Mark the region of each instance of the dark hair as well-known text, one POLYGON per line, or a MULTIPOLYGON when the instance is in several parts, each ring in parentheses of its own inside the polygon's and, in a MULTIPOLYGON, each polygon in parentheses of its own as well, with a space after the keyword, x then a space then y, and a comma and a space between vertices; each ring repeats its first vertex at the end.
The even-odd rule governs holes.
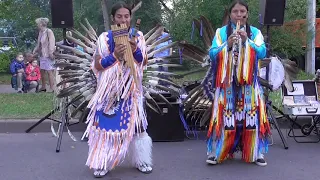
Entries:
POLYGON ((29 61, 30 63, 35 60, 36 60, 33 55, 32 53, 28 52, 27 51, 24 55, 28 63, 29 61), (31 59, 28 59, 29 58, 31 59))
MULTIPOLYGON (((238 4, 239 4, 246 7, 247 11, 249 11, 249 8, 247 3, 243 0, 234 0, 231 4, 229 8, 229 16, 230 16, 231 12, 235 5, 238 4)), ((227 38, 230 38, 228 37, 232 34, 232 30, 231 21, 230 17, 229 18, 229 20, 227 28, 227 38)), ((248 25, 248 20, 246 23, 246 32, 248 36, 249 40, 251 37, 251 31, 249 23, 248 25)))
POLYGON ((20 56, 20 55, 24 56, 25 55, 21 52, 18 52, 16 55, 16 57, 20 56))
POLYGON ((166 28, 164 28, 164 32, 167 33, 169 33, 169 30, 166 28))
POLYGON ((119 1, 113 5, 111 11, 111 15, 114 16, 115 16, 116 11, 122 8, 128 9, 131 16, 131 13, 132 7, 129 6, 129 5, 122 1, 119 1))

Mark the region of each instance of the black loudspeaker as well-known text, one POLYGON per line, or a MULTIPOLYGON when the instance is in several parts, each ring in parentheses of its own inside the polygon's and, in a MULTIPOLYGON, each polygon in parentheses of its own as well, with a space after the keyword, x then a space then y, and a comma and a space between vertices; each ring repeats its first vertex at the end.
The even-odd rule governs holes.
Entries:
POLYGON ((164 103, 158 103, 158 105, 161 109, 163 113, 163 115, 161 115, 155 112, 147 106, 146 107, 148 126, 147 131, 152 140, 156 142, 171 142, 184 141, 184 127, 179 114, 179 103, 171 103, 173 107, 168 107, 168 105, 164 103))
POLYGON ((73 4, 72 0, 51 0, 51 7, 52 23, 52 27, 55 28, 69 28, 73 27, 74 24, 73 19, 73 4))
POLYGON ((260 14, 259 20, 261 24, 266 25, 280 26, 283 25, 284 21, 284 15, 286 4, 286 0, 260 0, 260 14))

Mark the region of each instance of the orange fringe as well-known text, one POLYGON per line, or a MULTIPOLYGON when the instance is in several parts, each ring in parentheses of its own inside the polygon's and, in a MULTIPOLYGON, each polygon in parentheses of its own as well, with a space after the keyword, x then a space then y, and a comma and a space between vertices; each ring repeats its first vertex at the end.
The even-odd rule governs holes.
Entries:
POLYGON ((228 158, 231 150, 232 150, 233 146, 234 146, 234 142, 236 133, 236 126, 234 130, 226 130, 224 131, 223 146, 221 150, 220 158, 219 156, 217 160, 219 162, 221 162, 228 158))
POLYGON ((216 79, 216 87, 221 87, 222 83, 221 85, 221 80, 224 69, 225 71, 224 66, 224 60, 223 51, 219 53, 217 57, 218 64, 216 79))
POLYGON ((220 102, 218 105, 218 110, 217 115, 215 131, 216 131, 216 137, 218 140, 221 136, 221 128, 223 125, 223 106, 220 102))
POLYGON ((253 162, 253 156, 255 148, 256 140, 256 130, 254 129, 245 129, 245 125, 244 124, 244 129, 242 139, 243 144, 242 155, 242 159, 246 162, 253 162))
POLYGON ((212 106, 212 111, 210 120, 208 129, 207 136, 208 138, 211 137, 213 131, 213 127, 215 123, 214 124, 214 120, 213 113, 215 109, 214 110, 214 106, 212 106))
POLYGON ((246 48, 249 48, 248 51, 249 64, 247 66, 248 69, 247 82, 248 80, 247 84, 250 85, 253 83, 253 75, 256 59, 256 54, 253 48, 249 46, 246 48))

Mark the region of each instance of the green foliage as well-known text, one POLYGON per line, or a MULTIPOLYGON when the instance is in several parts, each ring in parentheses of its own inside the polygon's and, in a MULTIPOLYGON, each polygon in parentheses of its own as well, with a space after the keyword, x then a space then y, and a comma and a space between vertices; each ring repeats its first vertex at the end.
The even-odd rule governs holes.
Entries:
POLYGON ((312 80, 312 79, 316 77, 312 74, 307 73, 301 70, 300 70, 297 76, 296 80, 312 80))
POLYGON ((8 72, 9 68, 10 60, 9 56, 5 53, 0 53, 0 72, 8 72))
MULTIPOLYGON (((222 0, 215 0, 217 1, 207 0, 200 1, 192 0, 179 0, 174 5, 174 12, 175 16, 169 24, 171 24, 170 28, 173 34, 176 39, 183 39, 188 41, 191 40, 192 26, 192 22, 194 18, 198 18, 201 14, 202 15, 208 18, 212 22, 213 27, 217 27, 221 26, 224 11, 224 7, 228 6, 228 1, 222 0)), ((192 39, 195 43, 199 45, 200 41, 198 41, 199 34, 195 28, 194 35, 194 39, 192 39)))
POLYGON ((306 17, 308 5, 308 0, 287 0, 287 8, 285 12, 285 20, 286 22, 295 20, 300 19, 305 19, 306 17))
POLYGON ((83 32, 82 28, 80 27, 80 23, 85 23, 84 20, 86 17, 94 29, 97 31, 98 35, 103 31, 104 31, 103 19, 102 12, 101 4, 101 0, 82 0, 80 1, 73 1, 74 15, 74 27, 81 32, 83 32))
POLYGON ((43 0, 2 0, 0 3, 0 19, 3 19, 0 22, 0 27, 4 28, 6 32, 6 36, 16 37, 18 40, 18 45, 23 46, 26 40, 30 40, 34 43, 37 38, 37 34, 38 35, 36 26, 35 19, 41 17, 48 17, 50 20, 50 10, 49 1, 43 0))
MULTIPOLYGON (((80 32, 83 32, 80 26, 80 22, 84 24, 84 19, 87 18, 92 26, 96 29, 98 35, 104 31, 103 16, 101 5, 101 0, 82 0, 80 1, 74 1, 74 15, 75 29, 80 30, 80 32)), ((161 12, 162 14, 161 6, 157 0, 144 0, 141 7, 135 14, 134 19, 141 19, 141 30, 146 33, 146 31, 150 30, 156 23, 161 22, 161 12)), ((111 17, 111 6, 118 0, 108 0, 107 3, 109 18, 111 17)), ((135 4, 138 2, 126 1, 128 4, 135 3, 135 4)))
MULTIPOLYGON (((284 54, 289 58, 296 57, 300 55, 305 53, 306 52, 302 49, 303 43, 304 43, 303 38, 307 38, 307 36, 301 36, 299 33, 308 27, 302 25, 302 29, 295 32, 291 32, 287 29, 276 27, 272 27, 271 39, 271 43, 272 51, 275 52, 279 53, 284 54)), ((304 19, 306 18, 307 8, 307 0, 287 0, 287 8, 285 12, 285 22, 289 22, 295 20, 304 19)))
POLYGON ((297 32, 288 32, 286 29, 278 27, 274 27, 269 31, 271 31, 271 35, 270 40, 271 38, 271 44, 272 52, 277 54, 279 53, 289 58, 296 57, 304 53, 304 51, 302 47, 303 46, 303 42, 299 35, 299 31, 297 32))
MULTIPOLYGON (((50 1, 44 0, 0 0, 0 27, 4 27, 0 31, 1 36, 15 36, 18 40, 19 47, 23 47, 26 40, 31 40, 34 46, 37 39, 38 33, 35 21, 36 18, 43 17, 47 17, 50 21, 48 25, 49 29, 51 26, 51 16, 50 1), (17 13, 23 10, 24 13, 17 13)), ((81 0, 77 1, 73 1, 74 23, 74 28, 84 33, 79 23, 84 23, 84 19, 87 18, 92 26, 96 30, 98 35, 104 31, 103 17, 102 15, 101 0, 81 0)), ((147 0, 142 2, 142 6, 136 13, 136 18, 141 18, 141 30, 146 31, 153 27, 157 22, 161 21, 161 12, 162 14, 161 6, 157 0, 147 0)), ((53 31, 55 35, 56 41, 62 40, 62 29, 55 29, 54 27, 53 31)), ((110 16, 112 5, 118 0, 107 0, 107 5, 109 14, 110 16)), ((138 3, 135 1, 128 1, 128 3, 138 3)))
POLYGON ((0 73, 6 73, 10 71, 9 67, 11 60, 15 58, 18 52, 18 49, 12 48, 10 50, 5 52, 6 53, 0 53, 0 73))
POLYGON ((141 7, 135 14, 135 16, 134 20, 139 19, 141 19, 141 31, 145 33, 154 27, 157 23, 162 22, 162 18, 161 16, 162 12, 161 5, 158 0, 144 0, 141 7))

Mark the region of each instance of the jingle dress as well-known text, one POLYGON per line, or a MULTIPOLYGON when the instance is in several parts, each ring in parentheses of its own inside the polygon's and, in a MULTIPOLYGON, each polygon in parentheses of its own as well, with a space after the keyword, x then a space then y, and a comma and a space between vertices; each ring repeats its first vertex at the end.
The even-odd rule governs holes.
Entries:
MULTIPOLYGON (((98 39, 97 44, 97 48, 93 57, 97 56, 100 60, 100 64, 105 70, 97 71, 93 65, 93 70, 96 74, 97 80, 97 87, 96 91, 88 105, 90 112, 87 118, 88 126, 84 136, 89 136, 88 145, 89 143, 89 151, 86 165, 91 168, 105 170, 110 170, 123 161, 134 133, 140 133, 146 130, 147 124, 143 103, 142 79, 143 73, 143 61, 146 57, 145 41, 142 32, 138 31, 135 37, 137 44, 137 48, 133 54, 138 82, 138 84, 134 83, 133 77, 130 73, 130 68, 126 67, 123 63, 115 58, 114 53, 115 42, 114 41, 112 31, 108 31, 101 34, 98 39)), ((134 29, 130 29, 129 34, 130 39, 134 29)))
MULTIPOLYGON (((260 154, 268 152, 268 146, 267 137, 270 133, 270 128, 266 112, 266 107, 263 95, 263 90, 258 80, 258 61, 266 56, 266 48, 262 34, 257 28, 250 26, 251 33, 246 41, 239 46, 239 58, 234 67, 233 63, 233 54, 228 47, 227 40, 227 26, 224 27, 217 29, 209 53, 211 61, 211 67, 209 71, 213 78, 213 84, 206 83, 205 91, 210 96, 213 103, 212 115, 209 123, 207 147, 208 154, 212 153, 215 155, 217 162, 221 162, 229 157, 233 158, 233 153, 239 150, 242 151, 242 159, 247 162, 253 162, 257 160, 260 154), (211 92, 215 89, 214 93, 211 92)), ((233 31, 237 28, 232 24, 233 31)))

